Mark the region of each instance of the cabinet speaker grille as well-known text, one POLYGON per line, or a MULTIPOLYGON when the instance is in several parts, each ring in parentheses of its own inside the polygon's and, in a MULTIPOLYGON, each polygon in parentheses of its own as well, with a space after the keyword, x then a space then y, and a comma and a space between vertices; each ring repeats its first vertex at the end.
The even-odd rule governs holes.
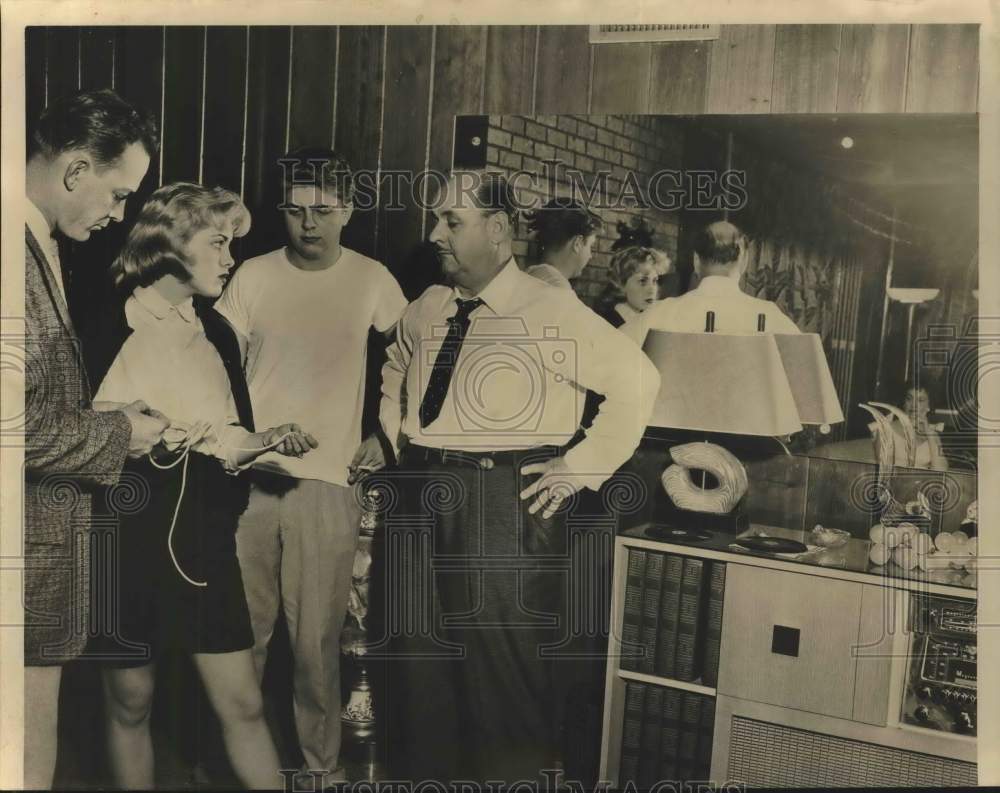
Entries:
POLYGON ((977 770, 975 764, 854 740, 786 727, 738 716, 732 716, 727 780, 769 787, 839 787, 924 786, 933 787, 976 786, 977 770))

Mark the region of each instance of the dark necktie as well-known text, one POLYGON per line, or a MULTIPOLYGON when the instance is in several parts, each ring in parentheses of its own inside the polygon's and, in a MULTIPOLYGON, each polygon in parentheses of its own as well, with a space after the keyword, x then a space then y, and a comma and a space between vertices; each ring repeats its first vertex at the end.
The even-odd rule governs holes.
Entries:
POLYGON ((421 403, 419 412, 421 428, 425 428, 438 417, 449 388, 455 366, 465 337, 470 325, 470 314, 484 302, 477 298, 469 300, 456 299, 458 310, 455 316, 448 318, 449 329, 435 360, 429 382, 421 403))

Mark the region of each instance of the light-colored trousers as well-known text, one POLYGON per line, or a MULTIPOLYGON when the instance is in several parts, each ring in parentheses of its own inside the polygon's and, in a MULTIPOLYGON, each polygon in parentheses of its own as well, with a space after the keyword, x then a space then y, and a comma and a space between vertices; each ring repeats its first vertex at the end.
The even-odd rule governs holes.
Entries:
POLYGON ((237 549, 255 638, 254 657, 258 678, 262 679, 268 648, 280 606, 284 609, 294 658, 293 693, 295 726, 308 769, 332 771, 338 768, 341 736, 340 641, 349 595, 361 513, 353 488, 323 482, 255 472, 248 507, 240 519, 237 532, 237 549))

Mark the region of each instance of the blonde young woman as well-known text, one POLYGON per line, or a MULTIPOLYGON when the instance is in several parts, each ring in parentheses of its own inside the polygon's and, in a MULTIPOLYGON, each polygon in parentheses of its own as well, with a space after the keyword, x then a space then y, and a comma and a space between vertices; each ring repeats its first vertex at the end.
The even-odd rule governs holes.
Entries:
POLYGON ((669 271, 670 261, 667 255, 655 248, 644 246, 629 246, 615 252, 608 270, 608 284, 598 301, 596 309, 599 314, 615 327, 620 327, 627 321, 636 317, 659 300, 659 279, 669 271))
POLYGON ((263 716, 262 698, 251 657, 253 638, 234 540, 237 518, 246 503, 246 490, 237 472, 267 449, 298 457, 317 445, 313 438, 292 423, 255 433, 236 340, 223 319, 199 299, 219 297, 233 263, 229 243, 249 229, 250 215, 238 196, 224 189, 177 182, 157 189, 144 206, 112 270, 115 284, 129 295, 118 323, 120 345, 96 397, 111 403, 142 399, 157 405, 172 423, 165 436, 169 448, 159 448, 130 469, 146 501, 121 517, 119 526, 118 613, 117 661, 108 662, 104 676, 110 765, 115 782, 125 789, 148 789, 154 786, 154 758, 149 723, 156 661, 166 650, 190 653, 222 726, 224 741, 232 766, 244 787, 258 789, 279 787, 279 760, 263 716))

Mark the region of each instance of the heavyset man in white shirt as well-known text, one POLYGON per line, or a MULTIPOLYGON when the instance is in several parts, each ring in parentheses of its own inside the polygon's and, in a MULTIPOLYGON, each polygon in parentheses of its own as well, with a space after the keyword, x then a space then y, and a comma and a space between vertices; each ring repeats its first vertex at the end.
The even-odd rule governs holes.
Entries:
POLYGON ((747 247, 745 237, 737 227, 725 220, 710 224, 700 231, 694 242, 694 267, 701 280, 696 288, 678 297, 664 299, 626 322, 620 329, 642 347, 649 330, 684 332, 702 332, 706 330, 706 312, 714 312, 714 331, 726 333, 757 333, 759 315, 764 316, 764 331, 770 333, 799 333, 797 326, 772 302, 747 295, 740 290, 739 281, 747 266, 747 247))
POLYGON ((545 284, 518 269, 510 248, 517 221, 516 199, 508 182, 496 173, 465 172, 453 175, 435 211, 437 220, 429 240, 437 247, 449 285, 432 286, 405 311, 384 368, 381 418, 386 434, 400 449, 398 521, 386 520, 389 588, 388 751, 392 774, 410 779, 535 779, 554 759, 552 666, 544 648, 564 637, 568 558, 564 507, 583 486, 596 490, 632 454, 645 427, 659 384, 659 375, 643 353, 568 291, 545 284), (578 430, 586 388, 606 397, 586 437, 567 452, 562 450, 578 430))
POLYGON ((317 439, 319 446, 303 459, 267 454, 255 465, 249 505, 237 529, 237 548, 253 625, 258 675, 262 674, 279 607, 284 609, 294 656, 294 714, 307 771, 338 776, 340 739, 339 639, 346 612, 360 520, 360 504, 351 485, 363 469, 381 468, 384 462, 378 438, 361 439, 367 341, 370 327, 389 335, 407 303, 397 282, 382 264, 340 245, 340 233, 351 217, 353 186, 347 161, 328 149, 298 150, 286 157, 284 216, 290 244, 242 264, 215 307, 235 328, 246 357, 246 375, 256 423, 264 427, 276 415, 296 415, 317 439))

